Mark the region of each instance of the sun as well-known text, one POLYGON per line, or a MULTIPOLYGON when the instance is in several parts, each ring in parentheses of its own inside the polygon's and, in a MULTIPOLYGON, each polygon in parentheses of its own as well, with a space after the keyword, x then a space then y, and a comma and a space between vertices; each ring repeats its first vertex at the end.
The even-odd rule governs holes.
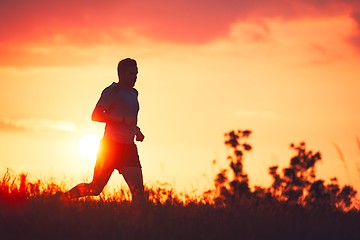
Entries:
POLYGON ((96 157, 97 152, 99 147, 100 139, 97 135, 91 134, 85 134, 87 135, 83 135, 79 140, 78 145, 78 150, 80 155, 85 158, 92 158, 96 157))

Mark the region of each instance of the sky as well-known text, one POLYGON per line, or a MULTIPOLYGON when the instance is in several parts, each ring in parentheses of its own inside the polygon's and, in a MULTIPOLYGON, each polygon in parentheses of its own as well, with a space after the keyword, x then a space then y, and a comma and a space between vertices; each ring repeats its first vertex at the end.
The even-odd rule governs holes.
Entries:
MULTIPOLYGON (((271 179, 267 169, 271 166, 287 167, 293 153, 289 146, 305 141, 310 150, 321 152, 323 160, 317 167, 317 176, 327 181, 336 176, 341 184, 351 184, 360 190, 360 110, 358 106, 360 83, 360 2, 353 0, 264 0, 242 1, 233 0, 215 1, 200 0, 166 1, 75 0, 67 2, 56 0, 0 0, 0 169, 3 173, 8 169, 16 173, 26 172, 29 177, 65 181, 69 185, 91 179, 96 156, 81 154, 83 136, 102 136, 105 125, 91 121, 91 113, 103 89, 117 80, 116 67, 119 60, 128 57, 137 59, 139 70, 137 87, 140 101, 139 126, 145 134, 145 141, 138 145, 146 185, 168 182, 180 191, 195 192, 213 188, 215 175, 220 169, 228 166, 227 157, 231 152, 224 144, 224 133, 237 129, 254 131, 248 141, 254 149, 245 156, 244 167, 249 176, 250 185, 270 186, 271 179)), ((114 173, 109 184, 124 184, 122 177, 114 173)), ((89 145, 89 153, 96 147, 89 145)))

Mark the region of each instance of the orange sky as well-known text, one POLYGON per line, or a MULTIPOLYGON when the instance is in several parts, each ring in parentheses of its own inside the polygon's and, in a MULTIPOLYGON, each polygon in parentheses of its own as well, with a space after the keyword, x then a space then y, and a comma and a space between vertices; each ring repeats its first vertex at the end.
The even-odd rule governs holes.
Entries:
MULTIPOLYGON (((268 167, 275 164, 286 167, 292 154, 289 148, 291 142, 307 141, 309 148, 323 153, 323 161, 318 167, 318 176, 327 180, 337 175, 341 184, 350 183, 360 190, 359 179, 360 150, 355 139, 360 135, 359 55, 360 45, 360 4, 356 1, 325 0, 238 1, 86 1, 80 0, 71 2, 42 0, 20 1, 13 0, 0 2, 0 80, 1 86, 0 103, 0 168, 27 172, 34 177, 54 177, 60 180, 64 178, 75 182, 86 177, 90 178, 95 159, 85 159, 76 151, 80 137, 89 133, 101 136, 104 125, 90 121, 90 114, 103 88, 116 79, 116 65, 119 60, 126 57, 138 59, 139 71, 137 87, 141 104, 140 125, 146 136, 146 141, 138 144, 146 183, 170 182, 180 190, 188 191, 210 187, 218 167, 212 167, 211 161, 216 158, 220 166, 226 166, 227 150, 223 143, 223 134, 233 129, 249 129, 255 132, 250 140, 254 148, 246 160, 245 169, 249 174, 251 184, 269 185, 268 167), (347 174, 333 143, 337 144, 344 154, 350 173, 347 174)), ((114 176, 113 182, 123 180, 114 176)))

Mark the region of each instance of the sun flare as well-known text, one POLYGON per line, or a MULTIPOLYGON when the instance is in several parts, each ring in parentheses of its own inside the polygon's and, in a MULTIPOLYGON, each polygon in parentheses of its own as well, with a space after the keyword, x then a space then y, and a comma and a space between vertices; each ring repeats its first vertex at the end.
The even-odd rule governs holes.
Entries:
POLYGON ((93 134, 86 134, 81 137, 78 144, 78 148, 79 154, 83 157, 88 158, 92 158, 96 157, 97 152, 99 147, 100 138, 97 136, 93 134))

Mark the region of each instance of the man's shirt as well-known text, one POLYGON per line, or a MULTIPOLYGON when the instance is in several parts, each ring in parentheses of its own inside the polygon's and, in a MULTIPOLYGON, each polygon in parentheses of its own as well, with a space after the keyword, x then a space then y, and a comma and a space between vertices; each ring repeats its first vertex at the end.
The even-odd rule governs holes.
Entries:
POLYGON ((119 86, 118 83, 113 82, 112 84, 104 89, 99 100, 96 105, 104 108, 106 113, 114 116, 121 117, 134 120, 134 124, 116 123, 112 123, 108 122, 106 123, 104 136, 112 139, 122 143, 133 143, 134 141, 135 134, 139 109, 138 94, 137 90, 133 88, 129 89, 124 88, 119 86))

